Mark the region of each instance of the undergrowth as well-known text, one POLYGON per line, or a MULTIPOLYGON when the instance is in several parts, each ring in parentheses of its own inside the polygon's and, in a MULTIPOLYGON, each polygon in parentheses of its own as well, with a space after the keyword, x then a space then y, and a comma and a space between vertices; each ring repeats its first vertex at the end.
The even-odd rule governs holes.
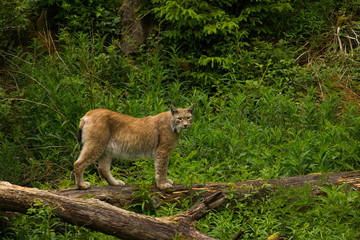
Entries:
POLYGON ((355 190, 345 191, 344 186, 334 187, 329 186, 320 188, 324 192, 324 196, 316 197, 311 197, 312 192, 310 187, 305 187, 301 189, 293 189, 281 190, 264 199, 258 200, 251 199, 250 196, 241 201, 233 200, 232 204, 227 205, 226 209, 219 212, 215 211, 210 213, 203 219, 199 221, 198 228, 203 232, 220 239, 231 239, 241 229, 245 229, 242 239, 265 239, 269 236, 277 232, 289 239, 356 239, 360 237, 360 232, 356 227, 360 220, 358 215, 359 199, 359 193, 355 190))

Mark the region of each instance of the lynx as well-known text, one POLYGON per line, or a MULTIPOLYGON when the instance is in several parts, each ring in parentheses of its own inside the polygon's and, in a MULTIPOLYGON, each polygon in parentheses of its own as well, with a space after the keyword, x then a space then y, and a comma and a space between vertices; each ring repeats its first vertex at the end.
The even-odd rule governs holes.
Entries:
POLYGON ((137 118, 115 112, 105 109, 97 109, 87 112, 83 118, 81 118, 79 128, 79 139, 82 143, 83 147, 77 160, 74 164, 75 183, 79 189, 86 189, 90 187, 90 183, 83 180, 84 169, 97 160, 98 160, 98 170, 101 176, 111 185, 125 185, 123 181, 114 179, 110 171, 111 162, 113 158, 117 158, 125 160, 132 160, 146 158, 155 159, 155 172, 156 186, 162 190, 172 187, 173 183, 167 176, 169 156, 179 139, 181 131, 189 128, 193 120, 193 116, 194 104, 187 108, 180 108, 178 109, 171 105, 170 111, 164 112, 154 116, 150 116, 142 118, 137 118))

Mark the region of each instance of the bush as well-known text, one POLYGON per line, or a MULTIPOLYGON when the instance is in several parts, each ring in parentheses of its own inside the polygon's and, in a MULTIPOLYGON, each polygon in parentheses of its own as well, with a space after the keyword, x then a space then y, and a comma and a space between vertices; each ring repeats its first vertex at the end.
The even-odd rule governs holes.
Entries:
POLYGON ((1 69, 5 63, 4 58, 9 56, 8 50, 22 45, 26 46, 29 39, 29 33, 28 29, 29 25, 29 21, 28 17, 31 11, 31 8, 29 8, 24 0, 14 0, 10 1, 1 1, 0 4, 0 65, 1 69))
POLYGON ((113 1, 104 0, 98 1, 63 0, 54 0, 48 1, 38 0, 34 2, 34 7, 38 10, 38 15, 42 14, 46 14, 46 18, 42 19, 44 21, 53 29, 57 31, 62 28, 67 28, 72 32, 97 33, 104 35, 118 36, 121 28, 120 23, 120 19, 117 13, 118 10, 121 5, 121 0, 113 1))

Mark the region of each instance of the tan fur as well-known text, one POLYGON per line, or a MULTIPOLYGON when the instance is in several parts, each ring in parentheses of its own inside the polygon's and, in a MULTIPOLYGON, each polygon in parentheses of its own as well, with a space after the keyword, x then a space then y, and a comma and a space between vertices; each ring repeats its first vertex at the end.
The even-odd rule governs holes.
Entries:
POLYGON ((126 160, 132 160, 144 158, 150 158, 155 160, 156 184, 158 188, 163 189, 172 187, 173 182, 167 177, 167 173, 169 157, 180 136, 181 130, 189 128, 192 122, 192 116, 194 105, 180 110, 170 105, 171 111, 161 113, 155 116, 150 116, 143 118, 137 118, 115 112, 105 109, 97 109, 87 112, 83 118, 81 118, 79 128, 81 132, 81 140, 83 144, 83 148, 77 160, 74 164, 75 184, 81 189, 87 189, 91 185, 83 180, 84 169, 97 160, 99 161, 98 170, 101 176, 111 185, 125 185, 123 181, 114 179, 110 172, 110 166, 113 158, 118 158, 126 160))

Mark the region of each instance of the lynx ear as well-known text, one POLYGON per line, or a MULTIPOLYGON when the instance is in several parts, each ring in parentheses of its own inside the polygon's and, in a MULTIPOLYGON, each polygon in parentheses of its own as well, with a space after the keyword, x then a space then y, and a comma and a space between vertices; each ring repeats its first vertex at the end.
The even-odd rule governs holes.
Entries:
POLYGON ((195 104, 196 103, 192 104, 189 108, 188 106, 188 110, 192 115, 194 110, 195 104))
POLYGON ((171 113, 173 115, 179 112, 178 111, 178 110, 172 105, 170 105, 171 113))

